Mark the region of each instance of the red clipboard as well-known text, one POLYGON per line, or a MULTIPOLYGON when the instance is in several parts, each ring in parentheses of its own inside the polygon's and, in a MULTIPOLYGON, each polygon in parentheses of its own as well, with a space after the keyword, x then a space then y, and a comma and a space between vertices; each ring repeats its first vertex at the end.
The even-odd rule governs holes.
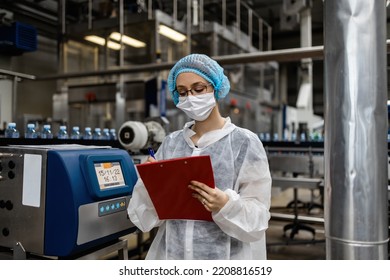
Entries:
POLYGON ((213 188, 215 185, 213 171, 211 163, 210 156, 195 156, 172 159, 140 164, 136 165, 139 174, 149 194, 160 220, 171 219, 200 220, 212 221, 211 213, 205 209, 205 208, 197 199, 192 196, 193 191, 187 187, 190 181, 195 180, 203 183, 213 188))

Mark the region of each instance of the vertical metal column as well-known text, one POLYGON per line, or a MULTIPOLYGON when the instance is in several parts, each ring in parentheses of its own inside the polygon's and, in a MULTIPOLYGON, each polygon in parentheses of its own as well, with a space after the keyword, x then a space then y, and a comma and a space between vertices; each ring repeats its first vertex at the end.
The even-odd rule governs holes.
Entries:
POLYGON ((324 18, 325 38, 324 43, 325 117, 325 223, 327 259, 387 259, 388 228, 387 215, 387 122, 386 103, 387 99, 386 46, 386 12, 385 1, 347 0, 325 0, 324 5, 324 18))
POLYGON ((64 40, 64 36, 66 35, 66 2, 67 1, 63 0, 59 3, 59 13, 58 11, 59 19, 59 23, 61 31, 60 37, 58 40, 58 51, 59 69, 60 69, 62 73, 66 73, 68 71, 67 58, 67 44, 64 40))
MULTIPOLYGON (((124 75, 120 73, 119 77, 119 81, 117 85, 116 99, 115 108, 115 123, 116 121, 115 128, 118 130, 123 123, 125 122, 126 118, 126 95, 125 90, 124 75)), ((119 31, 121 35, 121 39, 120 43, 121 45, 119 61, 119 67, 122 68, 124 67, 124 48, 122 38, 124 34, 124 0, 119 0, 119 31)))
POLYGON ((192 41, 191 37, 192 31, 191 32, 192 27, 192 23, 191 8, 191 0, 187 0, 187 22, 186 26, 187 32, 186 31, 187 40, 186 49, 186 53, 189 54, 191 53, 191 47, 192 41))
MULTIPOLYGON (((311 7, 304 7, 300 12, 300 25, 301 35, 300 39, 301 43, 301 47, 312 47, 312 26, 311 7)), ((302 77, 302 84, 307 83, 310 85, 311 91, 310 95, 312 96, 313 92, 313 73, 312 58, 307 58, 301 60, 301 66, 303 70, 302 77)), ((312 105, 311 103, 310 109, 312 109, 312 105)))
POLYGON ((199 2, 199 30, 200 32, 204 32, 204 2, 205 1, 201 0, 199 2))
POLYGON ((241 11, 240 0, 236 0, 236 40, 240 40, 241 20, 241 11))
POLYGON ((15 75, 13 79, 12 94, 12 121, 14 121, 14 123, 17 119, 17 113, 16 115, 17 107, 17 83, 21 80, 16 76, 15 75))

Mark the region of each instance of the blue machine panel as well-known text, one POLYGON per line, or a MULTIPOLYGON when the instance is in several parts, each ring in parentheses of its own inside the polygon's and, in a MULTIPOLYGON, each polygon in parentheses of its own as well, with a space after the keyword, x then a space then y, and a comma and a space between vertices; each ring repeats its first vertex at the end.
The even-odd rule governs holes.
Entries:
POLYGON ((58 256, 70 256, 114 240, 135 230, 127 216, 127 205, 134 186, 138 178, 132 159, 125 150, 115 149, 54 150, 48 150, 47 157, 46 206, 45 223, 45 241, 44 249, 45 255, 58 256))
POLYGON ((36 28, 30 25, 23 23, 19 22, 15 22, 10 26, 0 26, 0 53, 5 53, 13 55, 19 55, 25 52, 35 51, 37 48, 37 32, 36 28))

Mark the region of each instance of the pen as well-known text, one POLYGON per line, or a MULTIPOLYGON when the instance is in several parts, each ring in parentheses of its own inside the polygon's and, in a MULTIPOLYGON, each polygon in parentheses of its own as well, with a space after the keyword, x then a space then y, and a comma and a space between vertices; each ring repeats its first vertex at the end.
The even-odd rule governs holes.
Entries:
POLYGON ((156 159, 154 154, 154 150, 152 148, 148 148, 149 153, 152 158, 156 159))

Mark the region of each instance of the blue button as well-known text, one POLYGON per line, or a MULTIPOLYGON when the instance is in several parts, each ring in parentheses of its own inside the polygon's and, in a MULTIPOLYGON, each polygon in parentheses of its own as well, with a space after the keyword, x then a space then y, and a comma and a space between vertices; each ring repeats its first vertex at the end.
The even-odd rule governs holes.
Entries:
POLYGON ((110 209, 109 205, 106 206, 106 211, 109 211, 110 209))
POLYGON ((100 212, 104 212, 104 207, 100 207, 100 212))

